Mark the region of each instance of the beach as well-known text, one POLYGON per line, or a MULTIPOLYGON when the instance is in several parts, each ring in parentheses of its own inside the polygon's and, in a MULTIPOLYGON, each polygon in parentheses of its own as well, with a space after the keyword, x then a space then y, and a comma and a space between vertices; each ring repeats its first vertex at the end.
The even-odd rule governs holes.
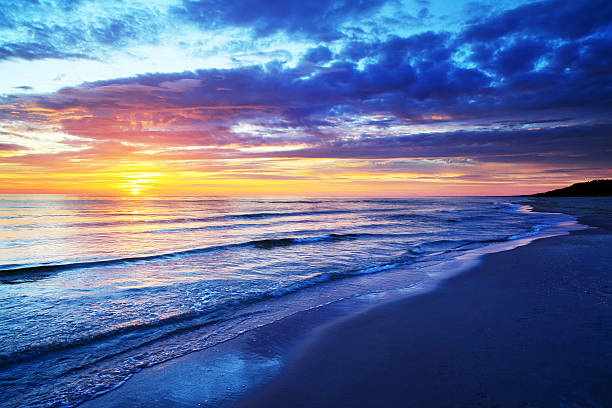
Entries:
POLYGON ((453 407, 459 406, 534 407, 563 406, 600 407, 612 405, 609 386, 612 382, 612 283, 611 264, 612 220, 608 199, 537 199, 536 210, 565 212, 577 216, 580 222, 593 228, 535 241, 511 250, 484 255, 477 265, 458 275, 443 281, 432 290, 398 296, 375 296, 368 299, 342 301, 294 314, 277 322, 257 328, 216 346, 142 370, 117 389, 86 403, 82 407, 165 406, 313 407, 329 406, 366 407, 382 406, 453 407))

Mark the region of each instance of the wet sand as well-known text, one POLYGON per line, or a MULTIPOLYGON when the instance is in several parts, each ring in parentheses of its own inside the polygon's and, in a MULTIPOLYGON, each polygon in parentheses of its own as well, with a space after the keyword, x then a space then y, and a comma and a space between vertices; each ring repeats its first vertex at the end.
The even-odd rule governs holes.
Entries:
POLYGON ((247 333, 221 345, 144 370, 118 389, 83 405, 89 407, 150 406, 321 407, 612 407, 612 219, 610 201, 600 200, 600 207, 555 199, 538 199, 539 206, 544 210, 558 209, 581 216, 579 221, 598 228, 573 232, 569 235, 537 240, 526 246, 484 256, 480 264, 464 273, 444 281, 433 291, 392 301, 376 300, 369 304, 342 302, 300 313, 247 333))

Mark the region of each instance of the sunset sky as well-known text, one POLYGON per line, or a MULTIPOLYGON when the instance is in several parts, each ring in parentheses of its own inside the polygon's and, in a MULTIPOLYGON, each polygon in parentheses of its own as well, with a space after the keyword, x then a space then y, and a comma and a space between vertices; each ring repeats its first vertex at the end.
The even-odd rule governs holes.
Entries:
POLYGON ((500 195, 537 192, 589 179, 612 177, 612 4, 610 0, 561 1, 343 0, 165 0, 149 1, 3 0, 0 4, 0 193, 66 193, 108 195, 269 195, 351 196, 500 195))

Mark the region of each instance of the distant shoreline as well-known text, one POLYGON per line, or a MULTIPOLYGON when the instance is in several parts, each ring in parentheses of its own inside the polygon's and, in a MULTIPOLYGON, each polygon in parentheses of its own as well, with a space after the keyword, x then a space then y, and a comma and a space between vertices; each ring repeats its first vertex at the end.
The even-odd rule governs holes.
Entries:
POLYGON ((553 190, 546 192, 522 196, 525 197, 608 197, 612 196, 612 180, 592 180, 592 181, 580 183, 576 183, 568 187, 553 190))

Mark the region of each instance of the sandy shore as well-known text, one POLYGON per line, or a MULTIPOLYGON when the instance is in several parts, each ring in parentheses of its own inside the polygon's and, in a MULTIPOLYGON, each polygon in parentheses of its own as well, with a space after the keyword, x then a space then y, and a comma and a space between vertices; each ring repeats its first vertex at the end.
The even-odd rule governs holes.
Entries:
POLYGON ((573 213, 580 216, 580 221, 597 228, 540 240, 509 251, 485 255, 479 265, 460 275, 446 280, 434 291, 389 302, 379 299, 368 302, 342 302, 301 313, 249 332, 229 342, 142 371, 117 390, 82 405, 87 407, 154 406, 323 407, 387 407, 394 406, 435 407, 605 407, 612 406, 612 231, 612 210, 609 199, 602 199, 595 205, 559 199, 538 199, 538 208, 573 213))

